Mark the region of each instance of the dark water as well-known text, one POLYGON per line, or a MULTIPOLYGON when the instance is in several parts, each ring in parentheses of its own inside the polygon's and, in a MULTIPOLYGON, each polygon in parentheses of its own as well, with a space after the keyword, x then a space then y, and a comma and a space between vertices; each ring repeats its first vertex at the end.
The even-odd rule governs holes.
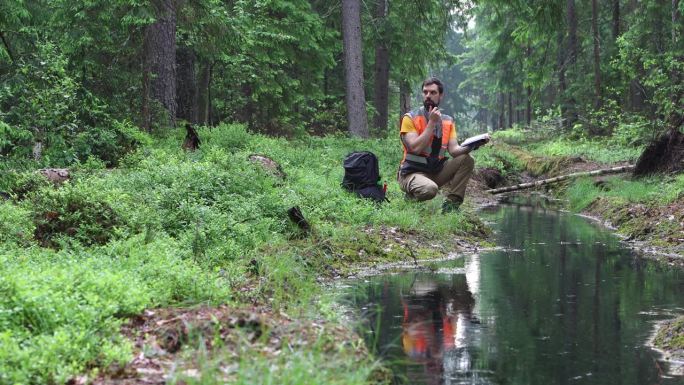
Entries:
POLYGON ((353 284, 352 302, 364 311, 371 329, 367 334, 367 341, 398 374, 397 383, 417 384, 684 384, 684 378, 666 375, 667 363, 660 362, 656 352, 644 346, 656 321, 684 313, 684 273, 665 269, 637 259, 608 232, 580 217, 523 204, 502 206, 483 213, 486 219, 495 222, 497 243, 502 249, 433 266, 435 272, 412 272, 374 277, 353 284))

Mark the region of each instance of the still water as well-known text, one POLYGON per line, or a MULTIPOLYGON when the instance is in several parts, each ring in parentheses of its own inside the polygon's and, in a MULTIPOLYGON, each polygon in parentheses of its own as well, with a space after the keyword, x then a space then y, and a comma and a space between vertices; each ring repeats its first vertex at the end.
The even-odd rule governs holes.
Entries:
POLYGON ((482 212, 485 219, 492 222, 499 249, 432 266, 432 272, 410 272, 377 276, 353 283, 350 297, 353 304, 363 310, 368 326, 367 341, 398 375, 397 383, 421 384, 684 384, 684 377, 667 375, 667 363, 661 362, 657 353, 645 346, 656 321, 684 313, 684 273, 666 269, 638 259, 607 231, 581 217, 544 208, 542 204, 503 205, 482 212))

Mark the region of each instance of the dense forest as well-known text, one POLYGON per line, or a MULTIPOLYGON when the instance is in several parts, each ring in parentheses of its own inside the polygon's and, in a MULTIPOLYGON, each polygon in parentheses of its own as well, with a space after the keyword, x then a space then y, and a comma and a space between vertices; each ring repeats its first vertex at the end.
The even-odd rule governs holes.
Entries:
POLYGON ((226 121, 246 123, 254 131, 277 135, 322 134, 348 130, 361 137, 393 134, 399 113, 410 108, 412 92, 426 75, 438 75, 447 82, 447 106, 463 127, 494 130, 515 126, 531 126, 534 121, 553 122, 566 133, 580 137, 614 135, 627 144, 642 144, 658 133, 681 126, 684 86, 682 1, 647 0, 486 1, 434 0, 419 2, 380 1, 364 2, 213 0, 179 1, 10 1, 0 4, 0 128, 0 155, 17 160, 32 157, 49 166, 66 165, 94 156, 111 165, 140 140, 138 132, 160 133, 181 121, 210 126, 226 121))

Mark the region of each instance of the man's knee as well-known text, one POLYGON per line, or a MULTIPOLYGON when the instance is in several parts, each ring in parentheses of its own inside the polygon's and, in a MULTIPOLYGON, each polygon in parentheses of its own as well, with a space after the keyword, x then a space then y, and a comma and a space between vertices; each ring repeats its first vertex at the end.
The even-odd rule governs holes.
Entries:
POLYGON ((438 191, 438 187, 436 183, 429 181, 424 183, 418 184, 416 186, 412 186, 410 193, 415 199, 419 201, 423 201, 432 199, 436 196, 438 191))
POLYGON ((473 158, 468 154, 462 154, 454 159, 459 161, 459 166, 471 171, 474 169, 475 162, 473 158))

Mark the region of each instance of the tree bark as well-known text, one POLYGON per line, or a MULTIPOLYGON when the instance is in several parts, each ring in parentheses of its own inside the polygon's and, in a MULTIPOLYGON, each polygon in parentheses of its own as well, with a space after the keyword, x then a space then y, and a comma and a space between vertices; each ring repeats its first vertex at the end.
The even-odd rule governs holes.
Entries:
MULTIPOLYGON (((566 58, 566 64, 571 70, 571 76, 577 76, 576 65, 578 52, 577 33, 578 25, 576 11, 575 0, 566 0, 567 12, 568 34, 568 54, 566 58)), ((566 100, 565 98, 567 113, 567 127, 569 128, 573 126, 577 120, 576 101, 572 95, 566 95, 566 100)), ((566 94, 568 94, 567 80, 566 77, 566 94)))
POLYGON ((566 59, 564 45, 564 33, 559 29, 557 40, 558 49, 557 60, 558 82, 558 103, 559 103, 562 121, 562 125, 565 130, 569 129, 569 120, 566 102, 566 92, 567 88, 565 74, 566 76, 566 59))
MULTIPOLYGON (((380 28, 383 32, 376 42, 375 53, 375 76, 374 103, 376 110, 376 114, 374 118, 374 127, 384 131, 388 127, 389 101, 389 78, 390 72, 389 51, 386 39, 387 34, 384 28, 380 28)), ((386 18, 388 10, 388 0, 377 0, 376 15, 376 20, 383 26, 387 25, 386 18)))
POLYGON ((508 128, 512 128, 514 121, 513 100, 512 91, 509 91, 508 94, 508 128))
POLYGON ((532 115, 532 91, 531 86, 528 85, 526 91, 527 91, 526 104, 526 124, 528 127, 531 125, 532 115))
POLYGON ((566 0, 567 13, 568 31, 568 50, 567 61, 570 65, 574 65, 576 61, 578 48, 577 43, 577 18, 576 13, 575 0, 566 0))
POLYGON ((158 102, 163 111, 158 118, 162 126, 174 126, 177 108, 176 99, 176 9, 174 0, 153 0, 152 5, 156 20, 145 28, 143 43, 144 61, 143 71, 144 89, 149 94, 142 97, 149 100, 143 102, 143 121, 148 131, 151 129, 152 113, 155 107, 149 104, 150 99, 158 102))
POLYGON ((673 45, 676 48, 677 43, 679 39, 679 35, 681 32, 680 18, 681 16, 679 10, 679 0, 672 0, 671 11, 671 18, 672 26, 671 37, 673 45))
POLYGON ((505 127, 505 98, 504 94, 500 92, 499 95, 499 103, 500 105, 499 114, 498 129, 504 129, 505 127))
POLYGON ((612 9, 612 31, 613 41, 616 42, 620 34, 620 0, 613 0, 612 9))
POLYGON ((182 119, 194 124, 198 123, 198 103, 197 92, 198 88, 197 79, 195 73, 195 67, 196 57, 195 53, 190 47, 182 46, 177 51, 176 63, 177 67, 177 118, 182 119))
POLYGON ((410 84, 408 81, 402 80, 400 83, 400 118, 411 110, 411 93, 410 84))
POLYGON ((594 109, 600 109, 602 104, 601 95, 601 80, 600 57, 600 39, 598 27, 598 19, 599 17, 598 0, 592 0, 592 19, 591 26, 592 24, 593 47, 594 75, 595 96, 594 109))
POLYGON ((210 104, 209 91, 211 80, 211 64, 204 61, 200 63, 198 91, 198 111, 197 120, 198 124, 205 125, 209 124, 209 114, 210 104))
POLYGON ((360 0, 342 0, 342 19, 345 73, 347 115, 350 135, 358 137, 365 138, 369 136, 365 103, 365 95, 363 83, 363 66, 360 9, 360 0))

